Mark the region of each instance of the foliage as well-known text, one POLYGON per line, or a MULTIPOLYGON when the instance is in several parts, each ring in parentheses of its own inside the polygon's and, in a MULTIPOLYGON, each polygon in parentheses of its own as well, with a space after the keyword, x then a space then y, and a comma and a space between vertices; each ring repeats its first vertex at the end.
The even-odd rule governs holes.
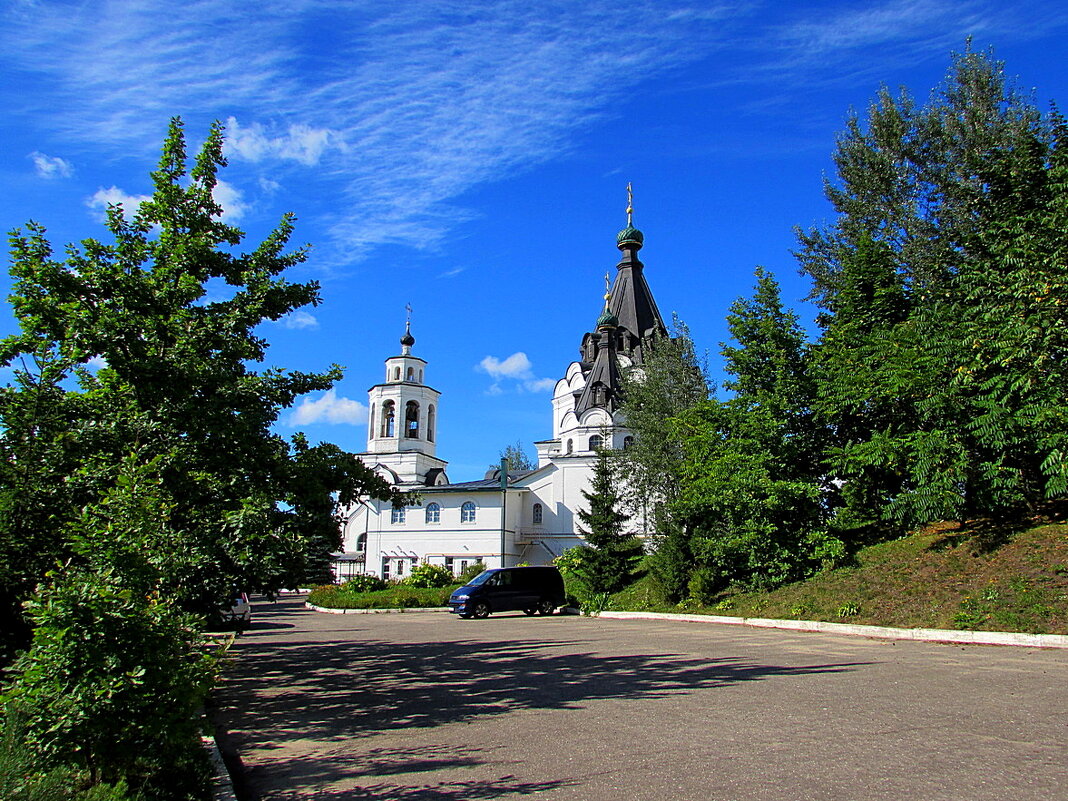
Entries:
POLYGON ((496 470, 500 468, 500 460, 504 460, 508 463, 508 472, 520 472, 534 470, 537 466, 536 460, 532 459, 526 451, 522 442, 518 440, 513 444, 508 445, 500 452, 498 461, 496 463, 489 465, 489 470, 496 470))
POLYGON ((802 267, 815 281, 823 331, 816 358, 817 419, 833 437, 826 452, 828 467, 841 490, 837 525, 843 529, 887 520, 902 528, 934 519, 962 519, 978 514, 1012 515, 1068 491, 1068 465, 1065 461, 1064 333, 1068 287, 1065 283, 1066 227, 1065 134, 1056 114, 1045 120, 1030 100, 1006 83, 1001 63, 970 49, 955 56, 948 79, 922 108, 903 92, 898 98, 883 89, 863 120, 853 115, 834 155, 839 179, 826 190, 839 215, 831 226, 800 234, 802 267))
POLYGON ((8 801, 135 801, 123 782, 114 785, 106 784, 91 784, 87 773, 67 767, 60 767, 44 770, 38 769, 36 756, 25 741, 25 734, 14 715, 8 715, 3 720, 3 729, 0 735, 0 797, 8 801))
POLYGON ((0 612, 7 622, 0 643, 0 659, 6 664, 19 649, 30 648, 14 667, 6 702, 22 717, 41 764, 85 768, 93 781, 124 776, 150 798, 170 798, 198 776, 192 743, 194 711, 211 677, 186 614, 210 615, 233 587, 270 593, 324 572, 326 554, 340 545, 337 509, 361 495, 397 501, 400 496, 354 457, 330 445, 311 446, 299 435, 288 443, 272 431, 281 411, 303 393, 328 389, 341 375, 337 367, 316 374, 259 368, 268 347, 256 328, 319 300, 315 283, 290 283, 279 275, 305 259, 305 249, 285 252, 294 225, 291 215, 250 252, 240 252, 243 232, 223 221, 213 194, 223 159, 222 127, 215 124, 199 154, 188 161, 181 121, 173 120, 153 182, 153 196, 132 213, 112 205, 106 217, 107 240, 85 239, 56 259, 43 227, 34 221, 11 235, 12 306, 21 332, 0 342, 0 364, 13 367, 13 382, 0 390, 0 612))
POLYGON ((308 595, 308 603, 324 608, 353 609, 400 609, 446 607, 452 593, 459 585, 454 582, 448 586, 421 588, 399 583, 382 590, 364 592, 346 591, 332 584, 314 588, 308 595))
POLYGON ((351 577, 340 585, 340 591, 348 593, 361 593, 381 590, 387 588, 387 582, 376 575, 372 574, 359 574, 351 577))
MULTIPOLYGON (((678 473, 680 489, 671 511, 683 530, 674 548, 691 554, 696 572, 686 577, 686 589, 702 600, 732 584, 749 587, 773 587, 822 567, 842 554, 842 544, 826 529, 827 512, 819 460, 820 432, 812 420, 811 401, 814 392, 807 368, 807 348, 794 314, 783 310, 775 278, 758 268, 754 297, 735 302, 727 321, 736 344, 723 349, 732 397, 725 401, 709 400, 677 416, 670 422, 684 455, 678 473)), ((667 597, 678 598, 684 572, 677 568, 678 576, 665 588, 667 597)))
POLYGON ((339 537, 330 494, 393 497, 387 486, 363 465, 329 446, 310 447, 300 437, 290 446, 271 430, 280 412, 302 393, 327 389, 341 374, 337 368, 317 374, 252 369, 266 355, 266 344, 254 328, 319 300, 317 285, 286 282, 278 274, 305 259, 305 251, 283 252, 294 227, 290 215, 252 252, 237 253, 243 234, 223 221, 212 194, 223 159, 221 126, 214 125, 201 151, 188 167, 181 122, 174 120, 153 178, 154 195, 130 215, 117 205, 109 208, 106 225, 111 242, 89 239, 68 247, 64 261, 54 259, 42 226, 32 222, 12 236, 13 307, 22 332, 0 344, 0 361, 16 364, 16 384, 0 392, 0 447, 4 451, 0 530, 4 552, 20 554, 3 575, 5 599, 14 606, 42 576, 42 565, 71 558, 78 549, 58 531, 116 482, 115 467, 131 456, 140 464, 152 464, 168 514, 168 538, 151 543, 160 590, 193 612, 208 613, 230 586, 271 592, 304 579, 309 551, 320 556, 339 537), (81 367, 92 359, 107 364, 95 374, 81 367))
POLYGON ((115 573, 66 568, 50 575, 50 582, 27 607, 35 628, 31 648, 15 662, 16 677, 3 696, 5 712, 25 722, 27 742, 44 768, 72 765, 88 772, 93 782, 127 781, 131 787, 144 787, 152 798, 180 797, 191 788, 176 767, 189 763, 200 750, 197 712, 214 678, 214 663, 199 642, 192 620, 176 612, 172 604, 131 590, 115 573))
POLYGON ((625 509, 657 547, 677 527, 670 517, 670 504, 678 492, 678 468, 682 459, 682 447, 667 421, 709 398, 709 386, 705 367, 699 359, 687 326, 676 315, 670 337, 653 340, 643 354, 642 364, 624 372, 621 412, 634 436, 632 444, 620 455, 621 469, 628 477, 622 488, 625 509))
POLYGON ((617 591, 629 582, 643 549, 640 541, 631 533, 623 529, 630 516, 621 510, 622 504, 614 471, 614 452, 607 448, 599 448, 589 491, 583 490, 582 494, 588 505, 588 509, 580 509, 577 514, 581 524, 579 529, 589 546, 580 546, 577 553, 577 566, 573 569, 581 575, 594 595, 617 591))
POLYGON ((473 579, 486 570, 485 564, 480 559, 472 563, 462 570, 456 580, 462 585, 469 583, 473 579))
POLYGON ((423 563, 414 566, 408 575, 400 583, 404 585, 419 588, 437 588, 449 586, 456 586, 456 578, 450 570, 443 566, 427 563, 423 563))

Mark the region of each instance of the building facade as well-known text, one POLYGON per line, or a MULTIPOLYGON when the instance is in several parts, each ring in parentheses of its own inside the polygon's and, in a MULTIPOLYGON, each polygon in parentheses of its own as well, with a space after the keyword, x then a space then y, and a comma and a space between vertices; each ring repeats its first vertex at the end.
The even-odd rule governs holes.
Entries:
POLYGON ((366 572, 387 578, 403 578, 418 563, 438 564, 458 573, 478 560, 488 567, 549 564, 566 549, 581 544, 577 513, 584 505, 599 447, 627 448, 631 436, 620 411, 621 372, 640 364, 652 340, 668 335, 638 259, 644 235, 632 225, 628 207, 628 226, 616 236, 621 258, 594 329, 582 336, 578 360, 570 364, 555 387, 552 399, 552 438, 535 443, 538 459, 536 470, 505 474, 492 470, 480 481, 450 483, 446 471, 447 463, 435 454, 441 394, 429 386, 428 363, 411 352, 415 342, 409 325, 400 341, 401 353, 386 359, 384 380, 369 389, 368 449, 359 457, 397 488, 418 494, 420 505, 397 509, 373 499, 353 506, 344 515, 343 552, 334 555, 334 570, 339 579, 366 572))

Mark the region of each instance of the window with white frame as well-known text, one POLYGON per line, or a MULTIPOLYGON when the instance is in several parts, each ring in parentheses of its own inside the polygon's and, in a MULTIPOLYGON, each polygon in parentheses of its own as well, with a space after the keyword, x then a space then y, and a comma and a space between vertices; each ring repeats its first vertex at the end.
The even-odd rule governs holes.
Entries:
POLYGON ((476 518, 476 505, 472 502, 468 501, 463 504, 461 508, 461 523, 474 523, 476 518))
POLYGON ((593 451, 597 450, 601 448, 603 443, 603 438, 599 435, 592 435, 589 440, 589 450, 593 451))
POLYGON ((435 524, 440 523, 440 514, 441 508, 439 504, 434 502, 427 505, 425 512, 425 522, 428 524, 435 524))
POLYGON ((391 524, 404 524, 405 522, 406 511, 404 507, 399 508, 393 508, 391 511, 391 524))

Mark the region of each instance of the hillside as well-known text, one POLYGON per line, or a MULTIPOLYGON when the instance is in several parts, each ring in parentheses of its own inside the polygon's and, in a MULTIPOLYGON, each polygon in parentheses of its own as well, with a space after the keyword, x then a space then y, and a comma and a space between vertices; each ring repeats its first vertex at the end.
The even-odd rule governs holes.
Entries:
POLYGON ((726 594, 713 607, 699 607, 689 601, 672 608, 656 603, 653 589, 647 577, 612 598, 611 608, 680 611, 748 617, 818 620, 889 626, 1009 631, 1068 635, 1068 522, 1034 522, 1033 527, 1015 531, 984 523, 961 526, 955 523, 935 523, 900 539, 864 548, 857 553, 853 563, 767 593, 726 594))

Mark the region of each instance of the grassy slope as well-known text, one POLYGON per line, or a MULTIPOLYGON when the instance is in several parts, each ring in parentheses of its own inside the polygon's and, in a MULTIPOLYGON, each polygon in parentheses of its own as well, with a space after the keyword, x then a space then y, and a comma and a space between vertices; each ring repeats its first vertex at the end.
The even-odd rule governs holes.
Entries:
POLYGON ((658 605, 647 578, 612 598, 612 608, 699 612, 737 616, 820 620, 891 626, 1012 631, 1068 634, 1068 523, 1052 523, 1012 533, 989 527, 963 529, 952 523, 939 523, 897 540, 859 550, 854 565, 820 573, 816 577, 765 593, 730 594, 708 609, 686 602, 674 608, 658 605))

